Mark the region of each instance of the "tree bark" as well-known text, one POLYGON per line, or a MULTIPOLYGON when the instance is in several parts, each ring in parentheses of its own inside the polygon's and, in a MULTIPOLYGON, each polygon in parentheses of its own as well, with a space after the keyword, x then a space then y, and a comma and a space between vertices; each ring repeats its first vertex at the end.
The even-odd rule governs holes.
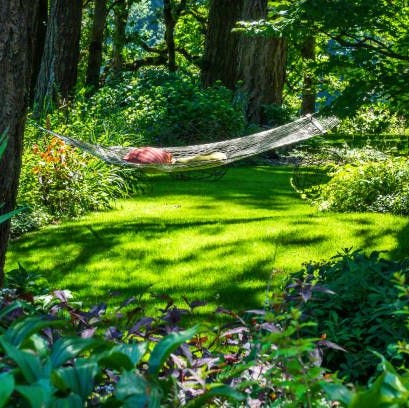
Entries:
POLYGON ((164 18, 165 28, 165 42, 167 47, 168 59, 168 68, 170 72, 174 72, 177 70, 176 61, 176 53, 175 46, 174 33, 176 22, 172 9, 172 0, 164 0, 163 7, 164 18))
POLYGON ((310 114, 315 113, 316 95, 315 82, 313 73, 308 65, 315 60, 315 38, 312 36, 307 36, 304 40, 301 49, 301 55, 304 61, 306 68, 304 71, 303 82, 302 102, 301 107, 301 115, 310 114))
POLYGON ((34 37, 35 39, 35 45, 33 55, 33 70, 30 89, 30 105, 32 105, 34 101, 35 89, 38 77, 40 70, 42 57, 44 50, 47 26, 48 10, 48 0, 38 0, 38 9, 36 14, 35 33, 34 37))
POLYGON ((247 116, 249 120, 258 123, 265 123, 264 105, 271 104, 281 105, 285 78, 287 46, 284 38, 250 37, 244 33, 232 32, 237 22, 241 20, 249 21, 267 18, 267 0, 211 0, 210 5, 207 38, 202 73, 202 82, 204 86, 209 86, 219 80, 227 87, 233 90, 237 88, 238 84, 247 97, 247 116))
POLYGON ((233 89, 236 87, 237 77, 236 65, 237 61, 238 45, 238 33, 231 32, 237 21, 239 21, 243 4, 243 0, 211 0, 209 5, 208 28, 206 37, 205 54, 204 52, 202 71, 202 82, 205 87, 213 85, 216 81, 220 80, 228 88, 233 89))
POLYGON ((114 8, 114 19, 115 23, 113 35, 112 62, 112 70, 115 77, 121 72, 124 63, 123 58, 123 50, 126 43, 126 27, 128 16, 129 11, 125 0, 118 0, 118 1, 114 8))
POLYGON ((90 38, 86 79, 86 84, 95 88, 98 88, 100 79, 100 74, 102 62, 102 57, 104 33, 108 11, 107 8, 106 0, 95 0, 93 23, 90 38))
MULTIPOLYGON (((7 131, 8 141, 7 148, 4 155, 0 160, 0 202, 5 204, 0 209, 0 214, 4 214, 13 209, 16 203, 17 190, 21 164, 24 127, 29 94, 32 68, 34 39, 36 38, 35 25, 38 9, 38 0, 25 1, 9 0, 0 0, 0 93, 2 102, 0 106, 0 135, 7 131)), ((0 223, 0 285, 4 284, 4 270, 5 256, 10 228, 10 222, 0 223)))
POLYGON ((53 104, 58 104, 70 97, 77 80, 77 70, 79 58, 79 44, 81 28, 82 4, 82 0, 52 0, 47 26, 46 38, 40 71, 37 82, 34 104, 34 116, 38 118, 52 109, 53 104))

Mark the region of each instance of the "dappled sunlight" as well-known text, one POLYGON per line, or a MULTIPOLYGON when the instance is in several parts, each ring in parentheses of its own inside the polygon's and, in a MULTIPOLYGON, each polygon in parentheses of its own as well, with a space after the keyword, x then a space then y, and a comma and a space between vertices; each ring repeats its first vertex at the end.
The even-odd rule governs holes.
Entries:
POLYGON ((239 168, 231 170, 225 178, 215 183, 203 181, 177 181, 161 177, 156 177, 151 193, 128 200, 118 201, 113 211, 91 214, 79 220, 51 227, 25 236, 11 244, 8 256, 8 269, 14 268, 19 261, 28 269, 37 271, 45 276, 53 288, 69 288, 86 297, 85 302, 105 299, 111 291, 119 291, 122 295, 111 300, 115 303, 127 296, 134 296, 152 285, 149 291, 155 293, 167 293, 177 297, 187 296, 210 301, 209 311, 218 304, 233 308, 257 307, 265 300, 267 286, 279 286, 285 276, 300 269, 303 262, 331 257, 343 248, 352 247, 358 249, 399 251, 409 247, 403 233, 408 227, 407 218, 380 214, 338 214, 320 213, 298 197, 288 184, 292 169, 276 167, 262 167, 251 169, 239 168))

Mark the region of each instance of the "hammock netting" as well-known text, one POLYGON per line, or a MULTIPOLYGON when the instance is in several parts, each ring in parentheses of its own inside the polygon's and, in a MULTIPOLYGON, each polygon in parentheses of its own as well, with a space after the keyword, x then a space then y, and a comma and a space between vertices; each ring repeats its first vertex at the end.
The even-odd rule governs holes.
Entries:
POLYGON ((330 117, 317 119, 311 115, 308 115, 289 123, 272 129, 241 137, 212 143, 179 147, 163 147, 165 151, 171 153, 173 159, 173 163, 140 164, 127 161, 123 158, 136 147, 125 147, 115 146, 107 147, 86 142, 42 128, 42 130, 61 139, 68 144, 74 146, 99 158, 109 164, 137 168, 145 172, 178 172, 205 169, 224 165, 274 149, 294 144, 324 133, 338 124, 338 118, 330 117))

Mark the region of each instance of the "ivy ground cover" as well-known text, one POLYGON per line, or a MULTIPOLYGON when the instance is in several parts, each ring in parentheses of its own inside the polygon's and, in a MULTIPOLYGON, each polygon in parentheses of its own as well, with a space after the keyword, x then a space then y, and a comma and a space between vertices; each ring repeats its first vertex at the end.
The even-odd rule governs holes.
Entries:
MULTIPOLYGON (((287 275, 300 269, 303 262, 327 259, 343 248, 361 248, 369 252, 373 250, 388 250, 387 257, 399 257, 409 250, 409 218, 375 213, 359 214, 321 213, 300 199, 290 184, 292 168, 263 166, 230 169, 224 178, 216 182, 175 180, 165 176, 153 177, 148 192, 132 199, 118 201, 112 211, 93 213, 78 220, 55 225, 27 235, 11 243, 7 260, 7 270, 15 269, 19 261, 29 271, 37 272, 46 278, 51 288, 72 289, 87 305, 110 299, 110 306, 129 297, 151 293, 158 295, 170 294, 175 298, 186 296, 191 299, 208 301, 208 312, 220 305, 237 310, 260 306, 266 298, 266 292, 281 285, 287 275)), ((143 295, 143 298, 150 308, 158 305, 158 298, 143 295)))

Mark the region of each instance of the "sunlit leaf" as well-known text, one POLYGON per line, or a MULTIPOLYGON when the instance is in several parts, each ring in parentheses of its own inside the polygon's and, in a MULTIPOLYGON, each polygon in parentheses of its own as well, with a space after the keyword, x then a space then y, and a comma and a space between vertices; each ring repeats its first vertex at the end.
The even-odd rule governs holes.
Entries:
POLYGON ((168 335, 164 338, 157 344, 153 350, 149 359, 149 366, 148 370, 149 374, 153 375, 157 375, 162 367, 164 363, 171 353, 178 347, 185 342, 191 339, 199 330, 199 326, 197 325, 189 329, 184 331, 172 333, 168 335))
POLYGON ((1 373, 0 376, 0 408, 5 406, 14 389, 15 382, 12 374, 7 372, 5 373, 1 373))

